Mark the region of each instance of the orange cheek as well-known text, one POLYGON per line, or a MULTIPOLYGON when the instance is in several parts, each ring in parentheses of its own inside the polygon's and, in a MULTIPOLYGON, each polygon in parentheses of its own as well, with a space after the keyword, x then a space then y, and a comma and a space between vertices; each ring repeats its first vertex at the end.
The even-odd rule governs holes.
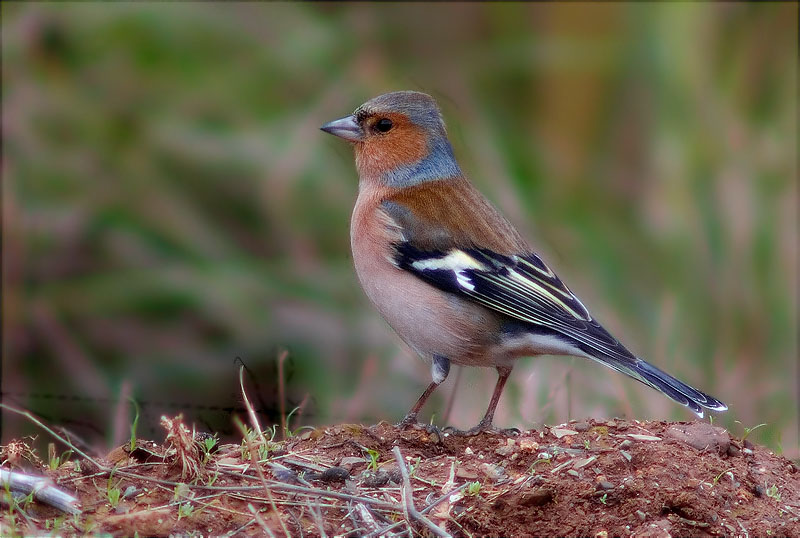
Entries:
POLYGON ((384 136, 374 136, 355 146, 357 168, 361 177, 379 177, 397 168, 420 161, 428 154, 427 142, 424 132, 416 127, 404 126, 401 131, 384 136))

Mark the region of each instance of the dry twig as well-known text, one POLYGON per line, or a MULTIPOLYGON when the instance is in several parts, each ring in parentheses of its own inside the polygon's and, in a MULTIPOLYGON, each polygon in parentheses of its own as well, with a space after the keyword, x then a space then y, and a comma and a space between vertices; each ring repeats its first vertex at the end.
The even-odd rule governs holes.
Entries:
POLYGON ((453 538, 450 534, 433 523, 415 508, 413 500, 413 490, 411 486, 408 470, 405 465, 402 455, 398 446, 395 446, 392 451, 402 476, 403 482, 402 492, 404 513, 406 514, 406 519, 411 518, 423 524, 437 536, 444 538, 453 538))

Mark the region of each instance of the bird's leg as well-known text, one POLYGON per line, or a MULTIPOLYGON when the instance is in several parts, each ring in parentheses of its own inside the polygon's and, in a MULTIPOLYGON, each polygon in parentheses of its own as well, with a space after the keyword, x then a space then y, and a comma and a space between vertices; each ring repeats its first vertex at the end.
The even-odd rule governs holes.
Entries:
POLYGON ((401 428, 405 428, 418 425, 417 417, 418 413, 434 390, 446 379, 450 369, 450 360, 440 355, 434 355, 431 369, 432 381, 414 405, 402 420, 396 426, 401 428))
POLYGON ((438 386, 439 384, 435 382, 431 382, 426 389, 403 419, 397 424, 397 427, 403 428, 417 424, 417 417, 418 413, 428 398, 438 386))
POLYGON ((507 380, 512 370, 512 367, 498 366, 497 369, 499 377, 487 410, 482 420, 474 427, 469 430, 464 431, 452 429, 447 429, 446 432, 456 435, 465 435, 469 436, 478 434, 484 432, 503 433, 507 435, 520 433, 516 428, 504 429, 498 429, 494 427, 492 423, 495 411, 507 380))

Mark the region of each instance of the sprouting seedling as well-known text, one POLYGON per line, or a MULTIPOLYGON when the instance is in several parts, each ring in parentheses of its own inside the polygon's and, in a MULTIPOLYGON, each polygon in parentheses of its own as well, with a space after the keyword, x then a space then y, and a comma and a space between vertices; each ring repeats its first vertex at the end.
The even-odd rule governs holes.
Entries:
POLYGON ((744 442, 750 434, 751 433, 757 429, 767 425, 766 423, 762 423, 750 428, 744 426, 741 422, 737 420, 735 422, 741 425, 743 425, 742 426, 744 430, 744 434, 742 438, 742 442, 744 442))
POLYGON ((478 481, 473 481, 475 482, 470 482, 468 486, 467 487, 467 495, 470 496, 478 496, 481 490, 481 483, 478 481))
POLYGON ((536 470, 536 465, 541 464, 551 464, 552 457, 547 453, 541 453, 537 458, 531 465, 528 471, 529 474, 535 474, 536 470))
POLYGON ((51 443, 48 447, 49 454, 48 463, 50 470, 56 470, 73 455, 73 451, 70 449, 61 454, 60 456, 56 454, 55 445, 51 443))
POLYGON ((765 480, 765 491, 767 496, 774 499, 780 503, 781 498, 781 494, 779 493, 778 488, 776 484, 768 487, 765 480))
POLYGON ((722 476, 734 470, 734 468, 730 468, 723 471, 716 476, 713 480, 713 485, 715 485, 718 483, 722 476))
POLYGON ((219 477, 219 473, 218 471, 214 471, 214 473, 208 477, 207 484, 205 485, 209 486, 213 486, 218 478, 219 477))
POLYGON ((421 457, 417 457, 414 463, 409 465, 409 476, 414 477, 417 470, 421 462, 421 457))
POLYGON ((108 501, 112 508, 116 508, 118 506, 121 495, 121 490, 117 487, 112 487, 107 490, 107 497, 108 501))
POLYGON ((180 503, 178 510, 178 520, 184 517, 190 517, 194 510, 194 505, 190 502, 180 503))
POLYGON ((372 449, 368 449, 367 452, 370 460, 367 469, 373 471, 378 471, 378 461, 381 454, 376 450, 372 449))
POLYGON ((203 452, 203 463, 207 463, 209 461, 212 452, 218 443, 218 439, 216 435, 210 436, 205 438, 201 444, 201 448, 203 452))
POLYGON ((129 447, 132 452, 136 446, 137 437, 136 433, 140 414, 138 403, 133 398, 129 398, 129 401, 133 404, 135 411, 134 420, 132 421, 130 429, 131 433, 129 447))
POLYGON ((606 493, 604 493, 599 499, 602 504, 606 505, 607 503, 607 498, 608 494, 606 493))
POLYGON ((116 508, 118 506, 121 496, 121 490, 119 487, 121 480, 115 484, 113 479, 116 468, 114 468, 109 475, 107 482, 107 489, 106 493, 107 499, 112 508, 116 508))

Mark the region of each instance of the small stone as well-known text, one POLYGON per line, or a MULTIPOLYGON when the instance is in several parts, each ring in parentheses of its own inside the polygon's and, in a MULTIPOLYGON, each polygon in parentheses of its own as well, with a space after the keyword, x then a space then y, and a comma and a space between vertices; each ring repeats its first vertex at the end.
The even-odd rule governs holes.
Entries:
POLYGON ((584 432, 589 430, 590 428, 590 424, 586 422, 578 422, 576 423, 571 425, 574 430, 578 432, 584 432))
POLYGON ((455 477, 470 480, 474 480, 478 478, 478 473, 473 469, 469 469, 461 466, 456 469, 455 473, 455 477))
POLYGON ((579 433, 576 431, 571 429, 556 427, 550 428, 550 433, 559 439, 566 436, 571 435, 576 435, 579 433))
POLYGON ((616 421, 612 420, 610 420, 606 422, 606 424, 607 426, 613 428, 617 426, 617 425, 616 421))
POLYGON ((519 441, 520 449, 526 451, 533 452, 539 448, 539 444, 533 440, 528 438, 524 438, 519 441))
POLYGON ((640 434, 627 434, 630 438, 635 440, 638 441, 661 441, 661 438, 656 436, 640 434))
POLYGON ((633 442, 629 439, 628 439, 619 444, 619 448, 624 450, 629 448, 633 446, 633 442))
POLYGON ((377 471, 379 472, 369 474, 363 479, 362 484, 365 487, 374 488, 378 488, 384 486, 389 482, 390 478, 388 473, 382 470, 377 471))
POLYGON ((507 445, 503 445, 495 450, 495 454, 502 456, 508 456, 514 452, 516 447, 507 445))
POLYGON ((740 449, 736 446, 732 444, 730 444, 727 451, 728 456, 732 457, 736 457, 740 455, 741 453, 740 449))
POLYGON ((466 456, 467 455, 471 455, 475 453, 473 451, 470 446, 466 447, 464 452, 466 456))
POLYGON ((491 480, 495 481, 501 479, 505 474, 505 469, 501 466, 488 463, 484 463, 480 465, 481 471, 491 480))
POLYGON ((751 450, 755 448, 752 442, 746 439, 745 441, 744 439, 743 446, 746 448, 751 449, 751 450))
POLYGON ((566 472, 566 473, 572 476, 576 477, 580 477, 580 473, 577 471, 573 469, 571 469, 566 472))
POLYGON ((288 469, 278 469, 273 471, 273 475, 276 480, 281 482, 288 483, 295 483, 299 481, 297 473, 295 471, 288 469))
POLYGON ((573 466, 574 469, 580 469, 588 465, 593 462, 597 459, 597 456, 590 456, 590 457, 577 460, 575 462, 573 466))
POLYGON ((387 471, 390 481, 399 485, 402 481, 402 474, 398 467, 393 467, 387 471))
POLYGON ((725 429, 702 422, 694 422, 686 424, 676 424, 667 429, 665 434, 667 437, 681 441, 698 450, 704 451, 707 450, 721 454, 726 454, 730 445, 730 437, 728 433, 725 429))
POLYGON ((528 492, 523 493, 520 498, 519 504, 523 506, 540 506, 550 502, 553 498, 553 491, 545 487, 540 487, 528 492))
POLYGON ((600 481, 597 485, 599 489, 605 490, 609 490, 614 488, 614 485, 610 482, 603 480, 605 481, 600 481))
POLYGON ((349 469, 356 465, 361 464, 366 464, 366 460, 362 457, 349 456, 344 458, 339 462, 339 466, 349 469))
POLYGON ((641 521, 645 521, 646 519, 646 515, 642 510, 638 510, 635 512, 637 516, 641 521))
POLYGON ((325 470, 325 471, 320 474, 319 479, 324 482, 342 482, 349 478, 349 471, 341 467, 336 466, 325 470))
POLYGON ((608 538, 609 534, 607 530, 601 530, 596 533, 595 532, 594 538, 608 538))

